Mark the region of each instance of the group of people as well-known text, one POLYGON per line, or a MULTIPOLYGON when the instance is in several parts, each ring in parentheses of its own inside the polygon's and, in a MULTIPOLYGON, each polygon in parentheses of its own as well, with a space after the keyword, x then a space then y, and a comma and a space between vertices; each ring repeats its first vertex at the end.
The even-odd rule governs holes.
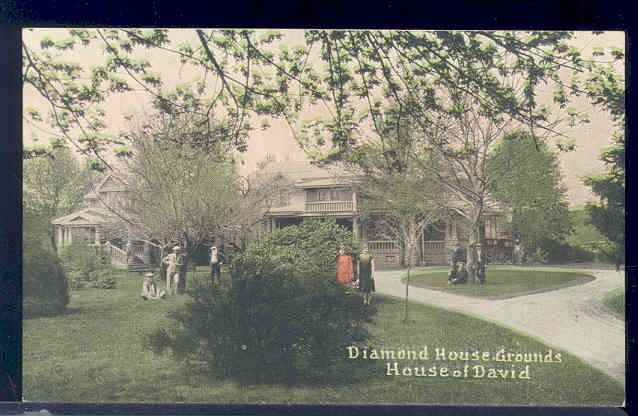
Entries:
POLYGON ((448 275, 448 284, 463 284, 468 283, 470 271, 475 274, 479 284, 485 284, 485 261, 483 249, 480 245, 476 246, 471 245, 470 248, 474 249, 473 259, 473 263, 466 263, 466 259, 469 260, 467 250, 462 250, 458 247, 455 247, 452 252, 450 268, 448 275))
MULTIPOLYGON (((345 247, 341 246, 338 251, 336 266, 336 273, 337 281, 349 288, 357 289, 363 293, 363 304, 370 305, 371 296, 375 289, 375 265, 373 257, 365 246, 356 261, 356 274, 352 255, 346 253, 345 247)), ((179 246, 174 246, 170 254, 161 259, 161 263, 165 267, 166 289, 160 289, 155 281, 153 272, 148 272, 144 274, 142 289, 142 298, 147 299, 156 299, 163 298, 168 294, 174 292, 179 285, 184 261, 184 257, 179 246)), ((209 261, 211 282, 219 281, 221 274, 222 254, 216 245, 212 245, 209 250, 209 261)))
POLYGON ((165 297, 167 294, 175 291, 179 285, 182 271, 182 267, 184 264, 184 256, 179 246, 174 246, 169 254, 162 258, 161 263, 165 271, 166 281, 166 285, 165 289, 160 289, 155 281, 153 272, 148 272, 144 274, 144 277, 142 289, 142 297, 146 299, 156 299, 165 297))
POLYGON ((357 288, 363 293, 363 304, 370 305, 371 298, 372 294, 375 290, 375 279, 374 281, 375 269, 374 258, 369 252, 367 247, 364 246, 360 255, 358 256, 356 266, 357 271, 356 276, 359 278, 355 279, 355 270, 352 256, 346 253, 345 247, 341 246, 338 251, 336 270, 337 281, 349 288, 357 288))
MULTIPOLYGON (((166 284, 166 289, 160 289, 157 285, 154 278, 154 273, 150 272, 145 273, 142 288, 142 297, 146 299, 156 299, 165 297, 168 293, 172 293, 179 287, 184 265, 184 256, 180 246, 175 246, 169 254, 162 258, 161 263, 165 270, 166 284)), ((209 260, 211 279, 218 280, 221 275, 222 256, 216 245, 212 245, 209 250, 210 255, 209 260)))

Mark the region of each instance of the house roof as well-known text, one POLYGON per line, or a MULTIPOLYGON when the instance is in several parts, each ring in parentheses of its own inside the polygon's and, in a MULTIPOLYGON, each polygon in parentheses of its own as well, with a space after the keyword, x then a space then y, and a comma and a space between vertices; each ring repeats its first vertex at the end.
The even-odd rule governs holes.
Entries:
POLYGON ((84 195, 83 199, 87 200, 94 199, 98 199, 98 197, 96 193, 92 191, 91 191, 84 195))
POLYGON ((306 179, 302 179, 295 182, 295 186, 299 188, 321 188, 332 187, 330 188, 348 186, 348 183, 341 178, 333 177, 325 177, 327 178, 306 179))
POLYGON ((347 186, 356 177, 343 166, 333 164, 324 166, 319 166, 307 161, 288 161, 273 163, 269 168, 274 172, 279 173, 291 180, 297 188, 313 188, 343 186, 347 186))
POLYGON ((125 185, 121 179, 117 177, 114 173, 108 173, 94 188, 95 192, 119 192, 126 191, 125 185))
POLYGON ((81 208, 69 214, 54 219, 50 222, 55 225, 100 225, 109 223, 113 221, 113 215, 108 210, 100 208, 81 208))

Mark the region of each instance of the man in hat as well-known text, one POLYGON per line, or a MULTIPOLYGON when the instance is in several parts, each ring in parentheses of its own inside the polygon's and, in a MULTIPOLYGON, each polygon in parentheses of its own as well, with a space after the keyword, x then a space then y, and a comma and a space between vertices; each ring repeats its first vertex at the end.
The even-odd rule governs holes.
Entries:
POLYGON ((220 277, 221 273, 221 257, 218 249, 215 244, 210 247, 210 267, 211 281, 218 281, 220 277))
POLYGON ((178 245, 172 248, 172 252, 163 258, 161 262, 167 265, 166 274, 166 288, 167 292, 170 292, 172 287, 177 288, 178 281, 179 277, 178 268, 181 264, 180 260, 181 256, 180 253, 181 249, 178 245))
POLYGON ((143 283, 142 292, 141 296, 145 299, 152 299, 163 298, 165 295, 165 290, 158 289, 156 284, 154 280, 154 275, 151 271, 144 274, 144 278, 143 283))

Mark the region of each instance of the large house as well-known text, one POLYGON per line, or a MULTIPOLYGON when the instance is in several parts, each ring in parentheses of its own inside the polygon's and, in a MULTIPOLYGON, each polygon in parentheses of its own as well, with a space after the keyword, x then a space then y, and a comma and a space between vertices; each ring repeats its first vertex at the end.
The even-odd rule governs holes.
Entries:
MULTIPOLYGON (((399 267, 402 262, 402 247, 400 242, 385 235, 372 218, 362 221, 357 205, 358 197, 356 190, 357 177, 339 170, 319 167, 307 162, 288 162, 275 163, 272 169, 288 179, 293 188, 285 202, 268 210, 264 216, 263 227, 265 231, 297 224, 309 218, 332 217, 340 224, 348 228, 368 245, 380 268, 399 267)), ((128 237, 131 233, 130 226, 120 227, 118 232, 116 225, 122 223, 113 207, 124 208, 127 203, 127 189, 114 173, 106 176, 84 196, 84 206, 67 215, 52 220, 56 233, 56 242, 59 247, 74 243, 101 245, 115 263, 125 265, 130 269, 141 270, 157 262, 160 248, 147 241, 138 241, 128 237)), ((416 262, 423 265, 448 264, 453 248, 467 240, 467 232, 462 225, 462 221, 440 221, 428 227, 419 237, 416 262)), ((486 217, 485 233, 488 259, 493 262, 511 262, 513 245, 511 237, 500 230, 494 213, 486 217)))
MULTIPOLYGON (((334 170, 318 167, 306 162, 286 162, 277 164, 274 169, 290 180, 294 189, 288 203, 270 209, 265 216, 267 229, 297 224, 305 219, 330 216, 336 218, 336 222, 349 228, 365 242, 374 256, 379 267, 399 267, 402 262, 402 248, 400 242, 387 236, 376 225, 374 219, 361 220, 357 207, 356 176, 334 170)), ((453 247, 467 240, 467 232, 464 228, 461 220, 455 221, 440 221, 430 226, 418 237, 416 264, 429 265, 449 264, 453 247)), ((513 242, 509 235, 501 230, 496 219, 498 212, 486 214, 485 229, 487 257, 493 262, 510 262, 512 257, 513 242)))

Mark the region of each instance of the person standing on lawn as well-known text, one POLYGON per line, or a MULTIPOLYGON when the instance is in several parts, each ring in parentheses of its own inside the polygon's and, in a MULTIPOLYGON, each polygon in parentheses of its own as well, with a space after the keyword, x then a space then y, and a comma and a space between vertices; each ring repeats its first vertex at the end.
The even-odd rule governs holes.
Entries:
POLYGON ((221 273, 221 254, 215 244, 210 247, 210 269, 211 281, 219 281, 221 273))
POLYGON ((353 265, 352 256, 346 253, 344 246, 340 246, 337 258, 336 273, 337 281, 342 284, 348 286, 346 287, 351 287, 353 278, 353 265))
POLYGON ((369 252, 367 247, 364 246, 358 262, 359 289, 363 294, 363 301, 364 305, 370 305, 371 295, 375 290, 375 283, 374 279, 375 269, 374 258, 369 252))
POLYGON ((178 245, 172 248, 172 252, 162 259, 162 263, 167 264, 166 273, 166 288, 167 292, 170 292, 173 286, 176 290, 179 277, 179 273, 178 267, 181 266, 180 257, 180 251, 181 249, 178 245))

